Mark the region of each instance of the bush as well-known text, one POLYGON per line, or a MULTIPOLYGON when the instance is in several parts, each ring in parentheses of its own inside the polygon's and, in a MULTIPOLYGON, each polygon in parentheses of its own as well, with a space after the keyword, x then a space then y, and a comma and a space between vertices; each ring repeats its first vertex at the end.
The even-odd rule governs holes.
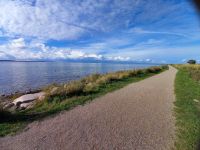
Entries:
POLYGON ((196 64, 196 60, 188 60, 187 63, 190 64, 196 64))
POLYGON ((98 89, 99 85, 96 83, 89 83, 87 84, 86 84, 83 90, 83 92, 88 93, 96 92, 98 89))
POLYGON ((109 82, 119 80, 119 75, 116 73, 111 73, 109 74, 108 74, 105 76, 109 82))
POLYGON ((126 71, 128 72, 123 72, 118 75, 118 78, 119 80, 124 79, 130 77, 131 77, 131 75, 130 71, 126 71))
POLYGON ((84 84, 83 82, 79 81, 74 81, 72 82, 71 82, 65 86, 65 91, 67 96, 78 95, 79 95, 83 92, 84 84))
POLYGON ((110 82, 110 79, 105 76, 103 76, 97 80, 96 83, 100 85, 106 84, 110 82))
POLYGON ((133 71, 129 71, 129 75, 130 77, 134 77, 137 76, 137 71, 135 70, 131 70, 133 71))
POLYGON ((82 79, 81 81, 86 83, 86 84, 91 82, 95 82, 102 76, 99 74, 91 74, 93 75, 89 75, 89 76, 82 79))
POLYGON ((5 120, 10 118, 11 114, 11 113, 5 110, 3 110, 3 106, 1 104, 0 106, 0 123, 5 120))
POLYGON ((147 72, 151 73, 155 73, 161 71, 161 68, 159 67, 150 67, 152 68, 147 68, 147 72))

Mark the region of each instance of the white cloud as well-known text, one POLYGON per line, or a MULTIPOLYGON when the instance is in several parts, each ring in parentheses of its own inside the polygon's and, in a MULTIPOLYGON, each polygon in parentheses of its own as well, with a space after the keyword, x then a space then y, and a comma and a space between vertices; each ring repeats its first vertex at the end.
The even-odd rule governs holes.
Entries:
POLYGON ((13 56, 9 55, 2 51, 0 51, 0 59, 3 60, 10 60, 15 59, 13 56))
POLYGON ((0 45, 0 59, 7 60, 7 59, 26 60, 65 60, 72 59, 76 60, 83 59, 102 60, 124 61, 126 61, 130 59, 131 58, 119 56, 113 57, 106 57, 102 55, 94 53, 86 53, 81 49, 73 49, 65 47, 66 48, 61 48, 45 46, 45 44, 41 43, 30 42, 30 43, 25 42, 23 38, 18 38, 20 39, 14 39, 7 43, 8 44, 0 45))
POLYGON ((116 56, 114 57, 108 57, 108 60, 123 61, 129 61, 130 59, 130 57, 124 57, 120 56, 116 56))
POLYGON ((25 42, 23 38, 17 38, 19 39, 15 39, 11 41, 10 46, 12 48, 25 48, 25 42))
POLYGON ((96 31, 104 32, 112 30, 122 25, 125 25, 126 19, 128 18, 127 13, 130 13, 137 4, 137 1, 131 0, 124 0, 126 1, 116 0, 112 2, 112 3, 108 1, 88 0, 78 2, 73 0, 62 1, 54 0, 37 0, 34 4, 29 1, 21 0, 0 0, 0 29, 4 30, 6 35, 10 36, 17 35, 35 37, 45 39, 54 39, 58 40, 63 39, 76 39, 86 33, 96 31), (120 21, 119 14, 124 17, 124 21, 120 21))
POLYGON ((136 27, 131 29, 127 32, 129 33, 144 34, 158 34, 169 35, 178 36, 186 38, 188 38, 188 36, 184 34, 173 32, 169 32, 161 31, 157 30, 157 31, 146 30, 142 28, 138 27, 136 27))

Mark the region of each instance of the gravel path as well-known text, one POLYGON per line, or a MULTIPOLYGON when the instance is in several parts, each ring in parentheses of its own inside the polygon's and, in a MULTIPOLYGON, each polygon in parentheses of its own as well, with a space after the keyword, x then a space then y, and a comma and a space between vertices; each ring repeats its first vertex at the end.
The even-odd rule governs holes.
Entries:
POLYGON ((8 136, 0 139, 0 150, 30 150, 34 149, 49 150, 79 150, 96 149, 100 150, 104 149, 106 150, 119 149, 148 150, 165 150, 169 149, 173 146, 174 130, 175 130, 173 112, 173 104, 174 98, 173 85, 176 72, 176 69, 170 67, 170 69, 162 73, 136 83, 131 84, 121 89, 101 97, 86 105, 77 107, 69 111, 62 112, 54 117, 50 117, 42 121, 35 121, 28 126, 29 129, 15 136, 8 136))

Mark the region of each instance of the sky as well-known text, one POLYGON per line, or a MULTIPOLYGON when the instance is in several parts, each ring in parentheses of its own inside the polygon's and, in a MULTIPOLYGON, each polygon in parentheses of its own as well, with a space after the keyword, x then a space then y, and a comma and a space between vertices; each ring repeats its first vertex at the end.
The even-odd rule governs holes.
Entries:
POLYGON ((124 61, 163 63, 182 63, 190 59, 195 59, 200 62, 200 17, 190 0, 99 0, 0 0, 0 60, 52 60, 56 61, 61 60, 78 60, 82 61, 86 60, 93 61, 124 61))

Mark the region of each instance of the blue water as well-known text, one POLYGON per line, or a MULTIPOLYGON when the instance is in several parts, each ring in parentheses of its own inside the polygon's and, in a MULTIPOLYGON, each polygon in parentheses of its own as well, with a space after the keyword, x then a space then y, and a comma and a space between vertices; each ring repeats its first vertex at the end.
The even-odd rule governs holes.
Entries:
POLYGON ((26 91, 30 89, 36 89, 52 83, 59 83, 68 82, 71 80, 75 80, 93 73, 104 73, 117 71, 122 70, 126 70, 138 68, 144 68, 149 66, 151 65, 144 64, 146 65, 138 64, 121 64, 99 63, 79 63, 57 62, 5 62, 1 61, 0 64, 0 95, 2 94, 6 94, 13 93, 19 91, 26 91))

